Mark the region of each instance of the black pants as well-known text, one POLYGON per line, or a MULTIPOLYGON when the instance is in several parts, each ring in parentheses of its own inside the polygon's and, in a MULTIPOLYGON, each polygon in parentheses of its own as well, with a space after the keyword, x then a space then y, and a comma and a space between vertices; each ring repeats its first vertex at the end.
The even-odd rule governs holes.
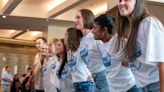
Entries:
POLYGON ((35 90, 35 92, 44 92, 44 90, 35 90))

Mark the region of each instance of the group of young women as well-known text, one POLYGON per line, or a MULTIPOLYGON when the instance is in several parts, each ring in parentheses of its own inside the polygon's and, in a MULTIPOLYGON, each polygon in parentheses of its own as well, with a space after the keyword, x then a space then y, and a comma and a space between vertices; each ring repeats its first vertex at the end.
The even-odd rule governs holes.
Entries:
POLYGON ((42 56, 44 56, 44 61, 42 69, 43 75, 44 90, 47 92, 54 92, 56 89, 56 92, 164 92, 164 39, 164 28, 160 21, 156 18, 148 13, 145 8, 145 0, 119 0, 118 5, 118 15, 114 22, 113 18, 109 15, 103 14, 95 18, 93 14, 90 10, 86 9, 82 9, 78 11, 75 17, 75 27, 70 28, 66 31, 64 39, 60 39, 53 42, 54 45, 44 45, 42 51, 42 56), (52 50, 53 46, 56 48, 52 50))

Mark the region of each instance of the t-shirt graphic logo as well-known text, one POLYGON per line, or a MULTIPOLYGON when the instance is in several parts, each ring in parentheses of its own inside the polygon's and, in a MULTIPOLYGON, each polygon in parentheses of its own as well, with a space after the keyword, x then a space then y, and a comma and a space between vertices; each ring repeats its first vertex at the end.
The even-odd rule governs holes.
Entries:
MULTIPOLYGON (((130 62, 129 64, 131 68, 132 71, 139 71, 140 67, 141 67, 142 63, 138 61, 133 61, 135 62, 130 62)), ((136 50, 134 54, 135 57, 137 58, 141 56, 142 54, 140 45, 137 41, 136 46, 135 50, 136 48, 136 50)))
POLYGON ((75 56, 71 56, 73 57, 71 58, 69 66, 71 67, 71 71, 74 72, 75 72, 76 68, 75 70, 76 64, 76 57, 75 56))
POLYGON ((62 72, 61 79, 65 80, 67 76, 68 71, 64 68, 62 72))
POLYGON ((110 57, 109 53, 105 50, 103 52, 103 56, 102 57, 103 63, 105 67, 109 67, 111 64, 110 57))
POLYGON ((57 65, 53 64, 51 66, 51 72, 53 79, 56 75, 56 66, 57 65))
POLYGON ((140 68, 142 64, 142 63, 137 61, 135 62, 130 62, 129 64, 131 68, 132 71, 139 71, 140 68))
POLYGON ((135 50, 136 50, 134 54, 134 56, 138 58, 138 56, 139 58, 142 54, 140 45, 137 41, 136 46, 135 50))
POLYGON ((82 59, 83 59, 86 64, 88 64, 87 55, 88 57, 88 45, 87 44, 83 44, 80 49, 80 55, 82 59))

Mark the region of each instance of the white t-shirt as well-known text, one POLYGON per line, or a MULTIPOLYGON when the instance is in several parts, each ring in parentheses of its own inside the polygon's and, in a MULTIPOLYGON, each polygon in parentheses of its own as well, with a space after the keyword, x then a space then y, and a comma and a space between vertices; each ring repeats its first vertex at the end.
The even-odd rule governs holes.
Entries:
POLYGON ((82 60, 79 52, 80 50, 79 49, 75 52, 70 52, 70 51, 66 54, 68 54, 68 63, 71 68, 71 71, 73 83, 83 82, 88 81, 88 76, 92 75, 91 74, 91 73, 87 67, 86 63, 82 60))
POLYGON ((164 62, 164 30, 163 26, 159 21, 159 20, 154 17, 150 16, 142 20, 139 26, 139 29, 138 34, 136 47, 137 49, 135 53, 136 58, 137 57, 135 61, 131 63, 130 64, 131 69, 134 75, 136 80, 136 83, 139 87, 143 87, 147 85, 152 83, 160 81, 159 80, 159 62, 164 62))
POLYGON ((102 56, 101 50, 99 48, 100 45, 103 44, 100 40, 96 40, 95 41, 94 36, 92 32, 89 32, 88 34, 81 39, 80 46, 80 55, 82 59, 82 60, 86 62, 87 66, 92 73, 97 73, 103 71, 101 70, 105 70, 105 66, 103 65, 101 56, 102 56))
MULTIPOLYGON (((135 85, 135 80, 133 75, 130 69, 131 68, 126 67, 122 65, 124 56, 123 55, 123 50, 122 52, 124 45, 120 46, 123 48, 120 48, 118 52, 115 52, 115 50, 118 44, 116 44, 117 42, 117 35, 114 35, 108 42, 104 43, 103 50, 102 49, 103 56, 102 54, 103 61, 105 65, 107 68, 107 77, 109 82, 109 86, 110 92, 126 92, 132 87, 135 85)), ((126 38, 123 43, 125 44, 126 42, 126 38)), ((121 42, 120 44, 122 44, 121 42)))
POLYGON ((62 72, 60 80, 60 92, 75 92, 75 89, 73 83, 71 72, 71 70, 68 64, 69 63, 66 63, 62 72))
MULTIPOLYGON (((13 80, 13 76, 12 73, 5 71, 3 71, 2 76, 2 78, 6 78, 12 80, 13 80)), ((10 82, 3 80, 1 82, 2 85, 11 85, 11 82, 10 82)))
POLYGON ((44 91, 47 92, 57 92, 56 89, 57 86, 59 89, 59 80, 56 75, 56 70, 54 69, 57 69, 57 65, 59 64, 56 64, 60 61, 57 60, 56 54, 55 56, 49 58, 48 61, 43 64, 43 68, 42 69, 43 73, 43 77, 44 91))

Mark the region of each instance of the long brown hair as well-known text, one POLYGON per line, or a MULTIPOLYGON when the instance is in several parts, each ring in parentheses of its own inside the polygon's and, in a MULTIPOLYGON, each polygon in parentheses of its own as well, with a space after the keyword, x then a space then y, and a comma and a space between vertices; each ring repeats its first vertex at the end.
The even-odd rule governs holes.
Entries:
POLYGON ((75 28, 71 27, 72 28, 68 28, 66 32, 67 32, 68 36, 68 40, 67 43, 68 41, 67 46, 67 50, 76 51, 78 48, 80 44, 80 39, 82 36, 82 34, 80 30, 76 30, 75 28))
POLYGON ((136 0, 135 8, 134 9, 131 15, 130 14, 131 18, 131 21, 132 19, 131 25, 128 19, 126 18, 128 17, 124 17, 120 15, 119 10, 117 14, 118 14, 117 19, 117 28, 118 28, 117 30, 119 42, 120 44, 122 37, 124 37, 128 38, 127 44, 125 46, 124 51, 126 59, 130 60, 131 61, 135 60, 137 58, 134 55, 136 48, 136 40, 137 38, 139 25, 143 18, 144 19, 147 15, 148 17, 148 11, 146 9, 145 4, 145 0, 136 0))
POLYGON ((67 56, 66 45, 64 43, 64 39, 60 39, 59 41, 61 41, 63 45, 64 49, 63 57, 58 57, 63 59, 62 60, 59 70, 58 75, 58 76, 60 79, 62 75, 62 71, 63 71, 65 66, 67 62, 67 56))
POLYGON ((80 11, 83 18, 84 28, 91 29, 92 29, 94 20, 94 15, 92 11, 88 9, 80 9, 82 10, 78 10, 80 11))

